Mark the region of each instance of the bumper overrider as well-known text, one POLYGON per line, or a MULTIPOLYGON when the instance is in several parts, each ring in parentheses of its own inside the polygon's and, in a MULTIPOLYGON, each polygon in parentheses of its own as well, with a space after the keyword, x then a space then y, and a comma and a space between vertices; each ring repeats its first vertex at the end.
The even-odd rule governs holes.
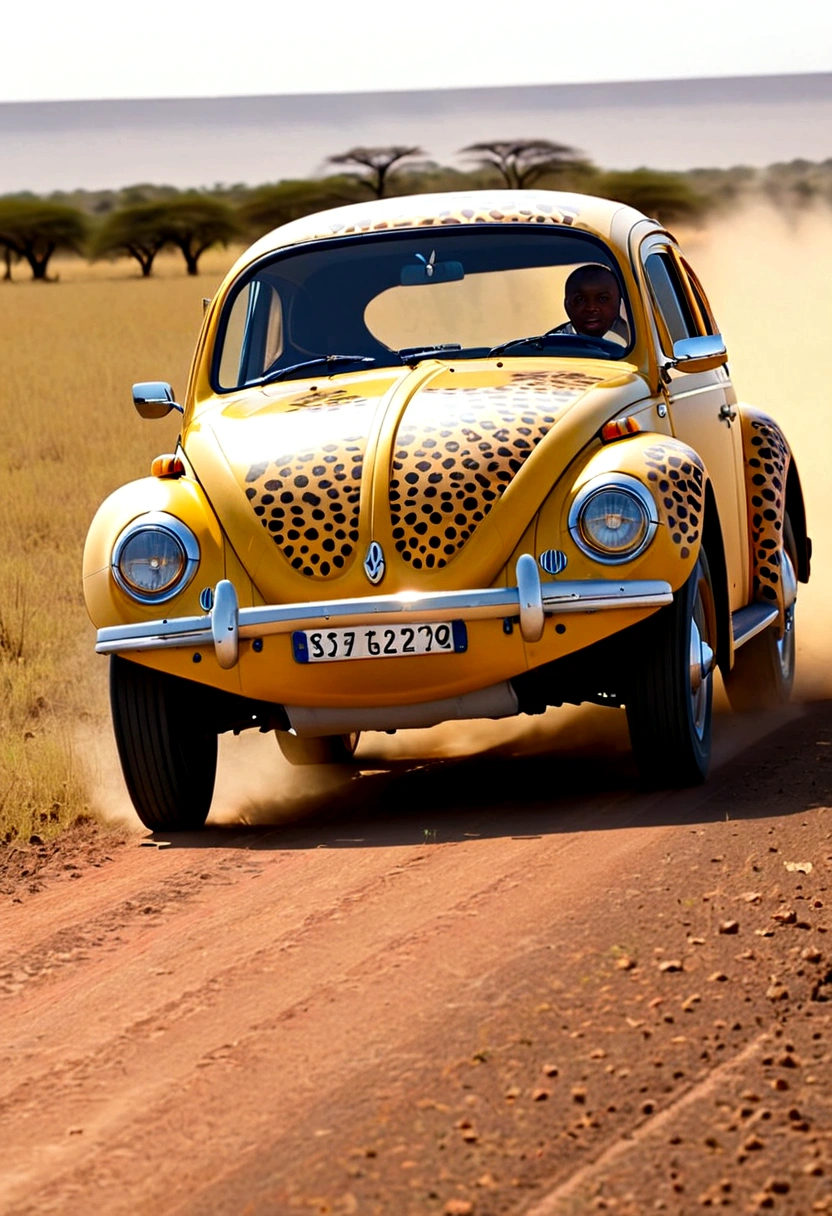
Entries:
POLYGON ((219 667, 230 670, 238 663, 239 641, 324 627, 419 623, 435 620, 517 619, 523 640, 531 644, 541 639, 546 616, 623 609, 655 609, 673 601, 671 585, 663 580, 578 580, 541 583, 537 563, 530 554, 520 556, 516 568, 517 586, 431 593, 405 592, 393 595, 240 608, 234 584, 225 578, 215 586, 212 609, 206 615, 163 619, 98 629, 96 651, 101 654, 155 651, 168 648, 196 648, 213 646, 219 667))

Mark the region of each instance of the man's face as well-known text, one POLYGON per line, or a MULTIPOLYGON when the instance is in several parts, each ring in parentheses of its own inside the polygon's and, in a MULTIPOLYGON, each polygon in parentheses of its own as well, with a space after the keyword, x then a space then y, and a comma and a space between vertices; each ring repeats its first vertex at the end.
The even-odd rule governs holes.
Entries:
POLYGON ((617 284, 611 275, 600 274, 581 278, 568 292, 565 301, 565 309, 572 324, 577 332, 589 336, 601 337, 608 331, 619 314, 620 294, 617 284))

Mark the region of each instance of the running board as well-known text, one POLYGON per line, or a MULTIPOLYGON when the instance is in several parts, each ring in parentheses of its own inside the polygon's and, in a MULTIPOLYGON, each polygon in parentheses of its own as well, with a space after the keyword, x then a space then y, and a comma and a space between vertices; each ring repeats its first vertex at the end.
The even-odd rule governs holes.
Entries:
POLYGON ((732 618, 733 645, 736 650, 757 635, 778 619, 779 615, 779 606, 759 602, 755 602, 733 613, 732 618))

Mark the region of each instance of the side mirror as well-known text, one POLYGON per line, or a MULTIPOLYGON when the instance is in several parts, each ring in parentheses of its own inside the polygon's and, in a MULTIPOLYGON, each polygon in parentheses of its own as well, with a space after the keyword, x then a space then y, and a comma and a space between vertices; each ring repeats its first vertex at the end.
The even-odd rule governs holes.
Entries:
POLYGON ((176 403, 172 387, 166 382, 141 382, 133 385, 133 402, 137 411, 142 418, 150 420, 162 418, 168 414, 172 409, 184 413, 183 407, 176 403))
POLYGON ((702 372, 714 369, 727 361, 727 350, 720 334, 693 337, 676 341, 673 345, 673 365, 679 372, 702 372))

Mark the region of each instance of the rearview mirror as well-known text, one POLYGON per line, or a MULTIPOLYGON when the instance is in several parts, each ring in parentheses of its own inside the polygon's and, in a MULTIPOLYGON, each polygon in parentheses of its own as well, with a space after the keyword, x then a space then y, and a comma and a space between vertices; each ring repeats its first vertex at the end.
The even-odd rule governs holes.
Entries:
POLYGON ((673 343, 673 364, 679 372, 701 372, 714 369, 727 361, 727 350, 720 334, 691 337, 673 343))
POLYGON ((137 411, 142 418, 150 420, 162 418, 168 414, 172 409, 184 413, 183 407, 176 403, 172 387, 166 382, 141 382, 133 385, 133 402, 137 411))
POLYGON ((436 262, 434 252, 428 260, 421 255, 416 255, 419 260, 416 265, 408 264, 403 267, 400 276, 400 284, 405 286, 458 281, 464 279, 464 269, 462 263, 455 261, 436 262))

